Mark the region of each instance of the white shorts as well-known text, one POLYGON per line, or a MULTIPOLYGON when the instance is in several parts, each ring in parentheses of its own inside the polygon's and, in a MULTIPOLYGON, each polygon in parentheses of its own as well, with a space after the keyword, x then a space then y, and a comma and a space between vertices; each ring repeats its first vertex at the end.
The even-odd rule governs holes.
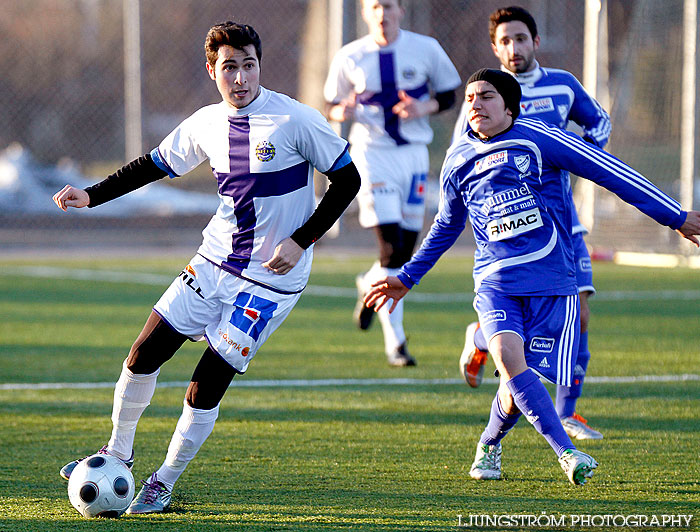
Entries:
POLYGON ((429 168, 428 147, 422 144, 408 144, 390 148, 351 147, 350 154, 362 178, 362 185, 358 195, 359 213, 359 220, 362 227, 369 228, 384 224, 397 223, 404 229, 412 231, 421 231, 424 223, 426 181, 429 168))
POLYGON ((237 277, 221 269, 197 254, 159 299, 153 310, 175 330, 195 340, 206 339, 212 349, 228 362, 237 372, 244 373, 259 348, 288 316, 301 294, 280 293, 237 277))

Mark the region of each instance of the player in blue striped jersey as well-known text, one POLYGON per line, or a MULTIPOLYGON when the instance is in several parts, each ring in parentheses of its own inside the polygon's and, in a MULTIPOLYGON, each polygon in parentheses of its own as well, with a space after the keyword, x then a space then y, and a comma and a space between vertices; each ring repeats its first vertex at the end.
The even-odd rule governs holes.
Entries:
MULTIPOLYGON (((155 305, 143 329, 126 358, 114 393, 112 438, 100 451, 121 458, 130 469, 133 464, 133 444, 138 421, 153 397, 160 368, 188 340, 206 340, 208 344, 195 370, 185 395, 184 406, 162 466, 152 474, 126 512, 132 514, 157 513, 167 510, 175 483, 213 430, 221 400, 235 375, 244 373, 257 351, 291 312, 308 280, 313 256, 313 243, 332 226, 359 190, 360 177, 348 154, 348 143, 337 135, 318 111, 260 85, 262 47, 259 36, 251 26, 227 22, 211 27, 205 41, 206 69, 222 97, 221 102, 203 107, 181 123, 155 150, 132 162, 99 183, 83 190, 68 185, 53 197, 60 209, 95 207, 163 177, 179 178, 207 160, 217 183, 220 205, 203 232, 203 241, 196 254, 155 305), (314 199, 314 167, 328 176, 331 185, 317 206, 314 199)), ((80 460, 74 460, 63 467, 60 475, 67 480, 80 460)))
MULTIPOLYGON (((581 127, 584 140, 602 148, 607 143, 611 130, 610 117, 596 100, 589 95, 575 77, 567 71, 540 67, 535 57, 540 41, 535 20, 527 10, 519 7, 508 7, 495 10, 489 18, 489 30, 493 52, 501 61, 501 70, 514 76, 521 86, 522 94, 520 109, 521 116, 538 118, 565 130, 570 121, 581 127)), ((581 337, 573 381, 571 387, 557 386, 556 407, 566 431, 574 439, 601 439, 603 435, 589 426, 584 418, 575 412, 576 402, 580 396, 590 357, 588 346, 589 299, 595 292, 592 276, 591 260, 583 238, 588 231, 579 221, 570 191, 569 198, 572 220, 572 231, 578 287, 581 309, 581 337)), ((487 355, 486 341, 477 323, 468 325, 464 352, 460 360, 460 369, 467 382, 473 386, 480 384, 487 355)), ((467 130, 468 122, 465 102, 455 127, 453 141, 467 130)))
POLYGON ((680 205, 628 165, 575 135, 533 118, 519 118, 520 86, 512 76, 496 70, 482 69, 470 77, 466 89, 469 129, 448 151, 441 173, 441 199, 439 211, 424 242, 410 261, 401 268, 398 275, 376 282, 366 298, 367 306, 383 307, 392 299, 390 309, 418 282, 457 239, 469 219, 477 245, 473 274, 476 294, 474 305, 500 377, 500 386, 492 405, 489 422, 479 441, 470 476, 479 479, 500 479, 501 441, 523 413, 555 451, 571 483, 583 484, 598 465, 593 458, 577 450, 564 430, 551 399, 539 377, 567 387, 571 383, 580 330, 578 296, 571 233, 571 216, 566 172, 576 169, 583 175, 610 190, 664 226, 668 226, 698 245, 696 235, 700 233, 700 212, 681 210, 680 205))

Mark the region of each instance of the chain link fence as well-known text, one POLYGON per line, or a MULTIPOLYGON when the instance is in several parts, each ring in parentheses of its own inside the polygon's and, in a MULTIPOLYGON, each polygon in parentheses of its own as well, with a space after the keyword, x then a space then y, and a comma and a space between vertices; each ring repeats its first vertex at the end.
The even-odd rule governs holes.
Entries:
MULTIPOLYGON (((199 233, 212 213, 168 211, 104 216, 63 214, 51 205, 51 195, 76 175, 94 183, 127 162, 125 151, 124 12, 127 0, 0 0, 0 28, 4 44, 0 49, 0 124, 0 193, 11 199, 0 205, 0 246, 42 246, 62 241, 56 231, 69 231, 87 240, 129 245, 139 239, 155 246, 182 241, 193 246, 199 241, 199 233)), ((339 0, 258 0, 254 2, 232 2, 228 0, 140 0, 142 118, 142 154, 156 146, 177 124, 201 106, 220 100, 215 86, 206 73, 203 42, 209 26, 228 19, 253 25, 263 39, 262 84, 322 110, 322 87, 339 30, 345 42, 366 33, 358 2, 344 1, 342 24, 332 18, 339 0)), ((661 177, 664 190, 676 194, 677 163, 667 163, 663 175, 640 163, 661 159, 647 150, 662 135, 668 141, 662 157, 675 161, 678 144, 678 108, 673 99, 653 111, 648 101, 659 100, 660 91, 672 99, 673 85, 662 85, 660 78, 677 79, 680 70, 678 18, 683 0, 661 2, 610 0, 611 70, 613 133, 610 150, 654 177, 661 177), (657 5, 653 12, 636 10, 635 5, 657 5), (665 112, 662 126, 655 120, 656 112, 665 112)), ((456 65, 464 81, 477 68, 499 66, 490 48, 487 24, 489 13, 507 3, 489 0, 403 0, 407 13, 402 27, 436 37, 456 65)), ((585 1, 579 0, 519 1, 536 16, 541 37, 538 59, 542 65, 566 69, 582 80, 585 1)), ((431 178, 434 187, 457 113, 456 107, 431 119, 436 136, 431 146, 431 178)), ((201 167, 188 176, 160 186, 159 195, 174 187, 210 195, 217 191, 209 169, 201 167)), ((341 235, 358 230, 351 214, 347 214, 341 235)))

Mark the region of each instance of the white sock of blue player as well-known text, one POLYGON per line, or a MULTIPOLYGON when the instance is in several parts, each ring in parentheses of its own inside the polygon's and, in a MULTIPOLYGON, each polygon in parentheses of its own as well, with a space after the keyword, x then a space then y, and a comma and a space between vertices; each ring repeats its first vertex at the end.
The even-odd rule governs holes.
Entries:
POLYGON ((590 352, 588 348, 588 331, 580 334, 580 340, 576 363, 571 387, 557 386, 556 399, 556 409, 560 418, 564 418, 573 416, 576 406, 577 399, 581 396, 584 379, 590 359, 590 352))
POLYGON ((158 480, 164 484, 167 489, 171 492, 175 483, 213 430, 219 411, 219 405, 210 410, 197 409, 189 406, 185 400, 182 414, 178 422, 170 443, 165 461, 156 472, 158 480))
POLYGON ((547 441, 556 453, 559 458, 565 450, 576 448, 562 426, 549 394, 547 390, 538 377, 531 369, 527 370, 511 379, 507 384, 516 405, 526 418, 547 441))
POLYGON ((131 459, 136 428, 141 415, 149 404, 155 390, 159 369, 150 374, 133 374, 126 366, 126 360, 123 365, 121 374, 115 386, 112 416, 113 429, 107 448, 109 453, 123 460, 131 459))
POLYGON ((521 415, 521 411, 515 414, 507 414, 502 407, 498 392, 493 401, 489 421, 485 429, 480 438, 481 443, 487 445, 495 445, 499 443, 516 424, 521 415))

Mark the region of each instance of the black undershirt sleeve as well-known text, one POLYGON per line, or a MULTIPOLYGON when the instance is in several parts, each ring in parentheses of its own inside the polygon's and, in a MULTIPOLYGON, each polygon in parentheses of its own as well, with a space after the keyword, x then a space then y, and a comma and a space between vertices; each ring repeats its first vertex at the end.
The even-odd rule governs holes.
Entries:
POLYGON ((291 235, 292 240, 305 250, 328 231, 339 218, 352 201, 359 191, 361 178, 353 162, 346 165, 337 170, 326 173, 331 184, 309 219, 291 235))
POLYGON ((456 97, 455 90, 451 90, 449 91, 439 92, 435 94, 434 98, 438 103, 438 113, 448 109, 452 107, 456 101, 456 97))
POLYGON ((85 189, 88 194, 90 199, 88 207, 92 208, 119 197, 168 175, 166 172, 156 165, 149 153, 129 163, 113 174, 109 175, 106 179, 85 189))

